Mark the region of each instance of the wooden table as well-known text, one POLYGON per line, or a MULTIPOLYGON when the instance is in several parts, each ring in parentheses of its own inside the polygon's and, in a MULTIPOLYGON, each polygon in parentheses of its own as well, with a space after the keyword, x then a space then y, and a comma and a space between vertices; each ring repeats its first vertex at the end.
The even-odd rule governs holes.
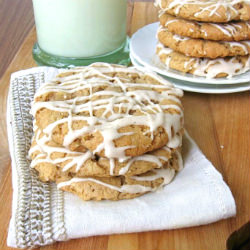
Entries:
MULTIPOLYGON (((195 140, 207 157, 222 174, 225 180, 230 187, 235 198, 237 206, 237 217, 202 226, 175 230, 104 236, 92 237, 74 240, 66 242, 56 243, 51 246, 42 247, 45 249, 101 249, 105 250, 148 249, 179 249, 194 250, 198 249, 207 250, 212 250, 225 249, 225 242, 230 233, 238 228, 250 218, 249 160, 250 104, 249 92, 238 93, 234 94, 214 95, 198 94, 186 92, 183 101, 185 112, 185 124, 186 128, 190 134, 195 140)), ((1 168, 3 175, 0 184, 0 249, 11 249, 6 246, 7 231, 11 213, 11 201, 12 197, 11 182, 11 170, 6 131, 5 112, 6 114, 6 99, 8 90, 10 75, 12 72, 28 68, 35 66, 31 53, 32 46, 36 40, 35 29, 33 28, 28 35, 0 80, 0 152, 1 168)), ((128 32, 131 36, 138 28, 157 20, 157 12, 152 3, 147 3, 137 2, 135 3, 129 3, 128 20, 128 32)))

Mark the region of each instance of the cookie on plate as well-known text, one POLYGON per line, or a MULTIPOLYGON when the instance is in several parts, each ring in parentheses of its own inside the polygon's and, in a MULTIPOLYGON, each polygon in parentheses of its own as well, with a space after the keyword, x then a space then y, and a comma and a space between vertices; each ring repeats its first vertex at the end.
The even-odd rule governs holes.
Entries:
POLYGON ((218 41, 235 41, 250 40, 250 22, 243 22, 217 23, 207 23, 188 20, 183 19, 170 15, 166 13, 162 13, 159 17, 160 22, 162 26, 166 28, 171 32, 180 36, 184 36, 197 39, 202 39, 218 41))
POLYGON ((250 70, 250 55, 245 56, 241 56, 221 58, 214 59, 190 57, 170 49, 159 43, 157 46, 156 52, 160 59, 165 65, 167 69, 171 68, 172 69, 187 73, 190 73, 199 76, 203 76, 208 78, 212 78, 227 77, 229 78, 235 75, 238 75, 250 70))
POLYGON ((175 148, 179 147, 183 129, 183 112, 180 99, 183 93, 167 81, 156 74, 141 72, 132 67, 125 67, 118 65, 113 65, 102 63, 96 63, 89 66, 71 69, 60 74, 53 80, 41 86, 35 96, 32 106, 32 113, 35 118, 35 122, 38 128, 55 142, 62 146, 74 151, 81 151, 85 152, 86 148, 93 152, 96 155, 109 158, 118 158, 123 161, 132 156, 137 156, 162 147, 166 145, 171 148, 175 148))
POLYGON ((160 7, 163 11, 169 14, 186 19, 199 21, 206 22, 220 22, 218 23, 228 22, 234 20, 239 20, 248 21, 250 18, 250 5, 249 1, 239 0, 219 0, 221 1, 215 0, 156 0, 156 5, 160 7))
POLYGON ((187 37, 183 37, 172 33, 165 28, 164 27, 160 27, 157 34, 159 40, 163 45, 183 54, 187 56, 198 57, 204 57, 214 59, 219 57, 238 56, 242 56, 250 54, 250 41, 231 42, 223 41, 213 41, 201 39, 195 39, 187 37))

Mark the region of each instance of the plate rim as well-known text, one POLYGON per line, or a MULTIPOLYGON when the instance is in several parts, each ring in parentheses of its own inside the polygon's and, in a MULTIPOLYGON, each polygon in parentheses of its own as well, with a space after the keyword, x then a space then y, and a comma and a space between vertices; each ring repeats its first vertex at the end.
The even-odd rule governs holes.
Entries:
MULTIPOLYGON (((206 94, 226 94, 242 92, 250 90, 250 84, 246 83, 241 83, 244 85, 248 85, 246 86, 231 86, 235 88, 232 89, 224 88, 217 89, 219 88, 214 88, 210 89, 200 88, 200 86, 196 86, 196 87, 184 85, 179 84, 172 81, 172 79, 169 79, 170 77, 163 75, 159 74, 163 77, 165 78, 177 87, 183 90, 188 92, 192 92, 206 94)), ((143 65, 140 65, 140 63, 136 61, 136 60, 131 53, 130 55, 131 61, 134 67, 143 67, 143 65)), ((183 82, 187 82, 189 81, 185 81, 183 82)), ((213 86, 212 84, 211 88, 213 86)))
MULTIPOLYGON (((149 29, 149 27, 158 26, 160 22, 155 22, 144 26, 136 31, 132 36, 130 40, 130 52, 137 61, 144 66, 149 68, 154 71, 162 75, 184 81, 195 83, 200 83, 202 80, 202 83, 207 84, 215 85, 216 84, 220 84, 235 85, 243 83, 247 83, 250 81, 247 79, 244 80, 240 79, 233 79, 234 77, 229 79, 225 78, 220 78, 216 79, 216 78, 211 79, 199 76, 196 76, 192 75, 192 77, 185 75, 183 75, 181 71, 180 74, 173 72, 161 69, 155 65, 152 65, 147 62, 143 60, 135 53, 133 45, 136 38, 137 38, 138 34, 141 34, 142 30, 149 29), (228 81, 233 81, 234 82, 230 82, 228 81), (211 80, 213 81, 215 82, 211 82, 211 80)), ((250 71, 246 72, 245 73, 249 74, 249 78, 250 78, 250 71)), ((150 36, 155 38, 155 35, 150 36)), ((144 39, 147 40, 149 39, 144 39)))

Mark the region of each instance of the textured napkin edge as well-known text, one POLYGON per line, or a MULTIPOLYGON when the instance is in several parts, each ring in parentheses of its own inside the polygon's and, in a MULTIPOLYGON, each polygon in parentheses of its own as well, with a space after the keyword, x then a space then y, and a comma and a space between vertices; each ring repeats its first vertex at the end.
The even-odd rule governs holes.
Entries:
POLYGON ((11 80, 8 94, 7 121, 11 123, 7 125, 9 148, 11 156, 11 165, 13 173, 12 180, 13 197, 14 201, 12 205, 12 215, 9 227, 9 232, 7 240, 7 245, 21 248, 32 247, 38 245, 42 245, 42 241, 47 239, 50 244, 51 242, 51 234, 49 229, 41 240, 41 234, 43 228, 50 229, 50 220, 48 216, 49 208, 50 205, 48 193, 49 189, 45 188, 46 184, 36 185, 38 183, 37 179, 34 175, 34 171, 27 167, 29 166, 27 155, 27 151, 30 144, 30 137, 31 132, 28 125, 33 123, 28 110, 35 91, 35 84, 31 85, 30 82, 35 76, 27 73, 22 76, 22 71, 17 74, 11 75, 11 80), (40 192, 42 188, 44 192, 40 192))
POLYGON ((12 213, 8 231, 7 241, 7 245, 12 247, 27 248, 32 248, 38 246, 50 244, 56 241, 67 240, 66 231, 64 224, 64 203, 63 192, 53 188, 53 184, 42 183, 37 177, 36 171, 29 168, 29 161, 27 158, 27 152, 30 145, 31 134, 33 134, 32 125, 32 117, 30 114, 30 105, 36 91, 40 85, 52 76, 66 69, 59 70, 52 67, 38 67, 19 71, 11 74, 10 86, 7 101, 7 130, 10 154, 11 156, 12 180, 13 197, 12 198, 12 213))
POLYGON ((13 167, 12 163, 13 155, 13 146, 12 142, 13 140, 12 129, 10 129, 12 122, 11 115, 9 115, 10 107, 10 88, 9 90, 7 100, 7 114, 6 118, 7 126, 7 134, 8 138, 9 150, 11 161, 12 182, 12 186, 11 184, 12 190, 12 199, 11 218, 9 224, 7 240, 7 245, 12 247, 16 247, 16 243, 15 238, 16 238, 15 227, 15 214, 17 203, 17 189, 14 184, 17 182, 17 174, 16 167, 13 167))

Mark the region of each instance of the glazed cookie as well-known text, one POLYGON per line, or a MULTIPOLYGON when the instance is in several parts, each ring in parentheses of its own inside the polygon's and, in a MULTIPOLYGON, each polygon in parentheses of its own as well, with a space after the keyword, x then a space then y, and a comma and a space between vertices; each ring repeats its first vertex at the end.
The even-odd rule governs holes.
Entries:
POLYGON ((43 85, 36 94, 32 108, 32 113, 35 118, 36 125, 55 142, 73 151, 83 151, 87 148, 97 155, 109 158, 118 158, 121 162, 132 156, 137 156, 162 147, 166 145, 171 148, 175 148, 179 147, 181 139, 183 127, 183 113, 180 98, 183 94, 181 90, 177 89, 171 84, 164 79, 153 73, 147 73, 139 71, 132 67, 127 67, 102 63, 96 63, 89 66, 67 70, 63 73, 59 74, 56 79, 43 85))
POLYGON ((177 52, 176 52, 169 48, 164 47, 162 44, 157 44, 157 53, 160 59, 166 66, 168 68, 174 69, 182 72, 189 73, 199 76, 203 76, 209 78, 227 77, 229 78, 235 75, 241 74, 249 70, 250 70, 250 56, 241 56, 221 58, 213 59, 201 58, 189 57, 177 52))
POLYGON ((179 172, 182 168, 182 159, 175 154, 170 161, 168 166, 160 169, 155 169, 143 174, 135 176, 127 177, 122 176, 114 177, 93 178, 91 177, 82 178, 74 177, 68 180, 58 182, 58 188, 64 191, 71 192, 77 195, 84 200, 116 200, 129 199, 137 197, 142 195, 146 193, 155 191, 161 187, 170 183, 176 174, 176 168, 179 172))
POLYGON ((146 193, 155 191, 159 188, 170 183, 174 177, 176 173, 175 169, 169 168, 164 169, 160 169, 149 172, 143 175, 138 176, 126 177, 128 178, 122 176, 118 177, 88 178, 79 178, 75 177, 69 180, 58 183, 58 188, 64 191, 70 192, 77 195, 84 200, 116 200, 129 199, 137 197, 142 195, 146 193))
POLYGON ((130 199, 145 194, 145 193, 154 191, 158 188, 167 184, 173 179, 177 171, 180 171, 183 167, 182 159, 180 154, 177 150, 168 162, 163 168, 157 169, 153 169, 145 173, 144 174, 126 177, 127 176, 97 177, 90 176, 86 177, 77 177, 75 174, 67 172, 63 172, 61 168, 50 162, 45 162, 45 164, 39 164, 35 165, 35 169, 37 170, 40 180, 44 182, 52 181, 57 183, 59 189, 73 193, 77 195, 84 200, 105 200, 103 199, 113 200, 130 199))
POLYGON ((221 23, 228 22, 234 20, 241 20, 246 21, 250 19, 250 2, 242 0, 219 0, 221 1, 215 0, 156 0, 156 5, 160 7, 163 11, 169 14, 186 19, 199 21, 206 22, 216 22, 221 23))
POLYGON ((248 55, 250 52, 250 41, 232 42, 221 41, 223 42, 216 41, 212 41, 200 39, 194 39, 187 37, 183 37, 172 33, 165 28, 160 27, 158 31, 158 38, 161 43, 165 46, 170 48, 185 55, 195 57, 205 57, 214 59, 214 58, 240 55, 241 56, 248 55))
POLYGON ((36 169, 41 173, 40 169, 44 169, 42 177, 43 181, 53 180, 58 174, 56 170, 53 166, 56 166, 59 170, 66 175, 73 175, 76 177, 97 176, 102 177, 123 175, 128 176, 136 175, 144 173, 156 168, 160 168, 166 165, 173 156, 175 150, 164 147, 140 156, 132 157, 128 160, 121 162, 117 159, 110 159, 102 157, 96 157, 92 152, 88 150, 84 153, 71 151, 59 145, 52 141, 38 130, 33 138, 32 144, 29 155, 32 160, 31 167, 36 169), (44 172, 48 172, 48 174, 44 174, 44 172))
POLYGON ((171 32, 178 35, 197 39, 198 38, 209 40, 222 41, 235 41, 250 40, 250 22, 233 22, 225 24, 207 23, 185 20, 168 14, 166 13, 162 13, 159 18, 161 25, 166 28, 171 32))

